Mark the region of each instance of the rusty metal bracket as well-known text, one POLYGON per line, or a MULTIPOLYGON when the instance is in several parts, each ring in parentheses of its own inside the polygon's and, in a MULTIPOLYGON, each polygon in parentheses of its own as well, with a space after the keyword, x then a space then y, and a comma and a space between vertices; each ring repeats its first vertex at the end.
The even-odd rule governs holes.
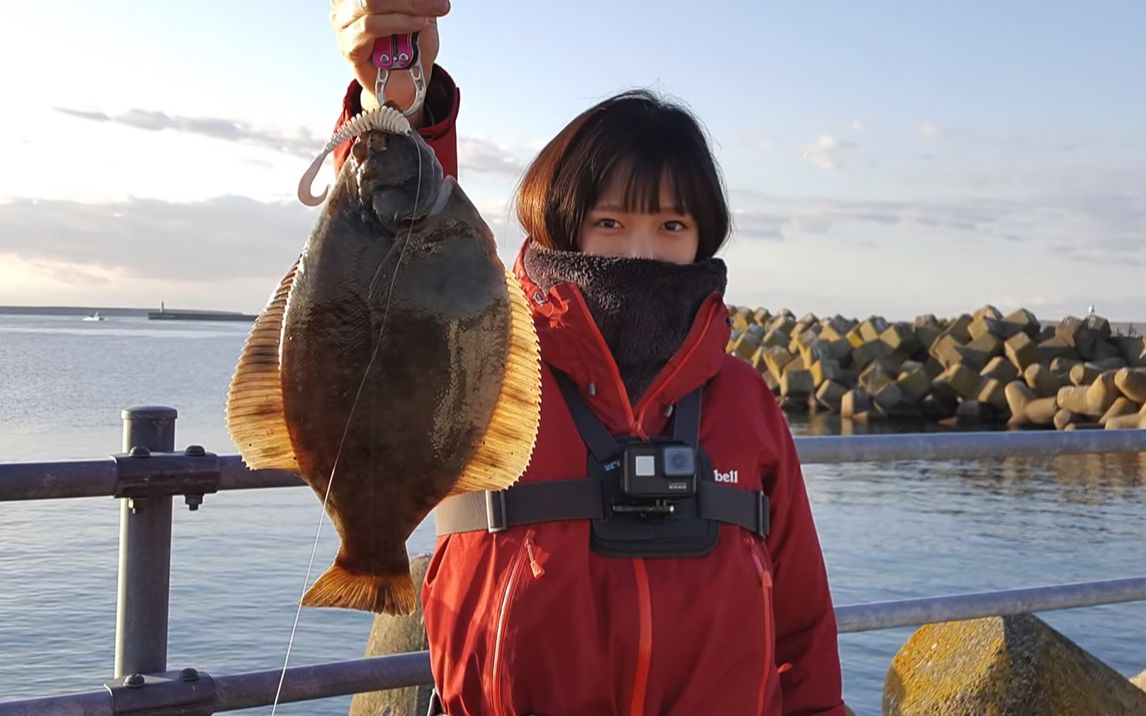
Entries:
POLYGON ((132 674, 104 683, 105 688, 111 693, 113 713, 117 716, 124 714, 135 716, 209 716, 214 713, 217 697, 214 681, 210 675, 192 668, 187 668, 179 671, 170 671, 157 674, 132 674))

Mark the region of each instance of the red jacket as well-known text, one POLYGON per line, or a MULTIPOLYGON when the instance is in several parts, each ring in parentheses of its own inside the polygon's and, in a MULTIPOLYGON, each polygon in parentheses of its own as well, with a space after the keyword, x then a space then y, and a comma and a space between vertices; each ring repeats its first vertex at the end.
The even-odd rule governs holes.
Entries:
MULTIPOLYGON (((765 382, 748 363, 725 352, 730 332, 728 310, 718 294, 704 302, 684 343, 637 404, 631 406, 615 364, 576 286, 561 283, 544 296, 524 273, 520 252, 514 269, 531 301, 543 357, 542 419, 534 456, 522 483, 586 476, 586 452, 550 367, 569 374, 603 423, 616 435, 654 435, 666 425, 665 408, 705 383, 701 440, 717 471, 736 474, 741 489, 766 491, 771 501, 771 532, 765 542, 738 527, 722 524, 719 545, 704 558, 616 559, 590 551, 587 521, 567 521, 518 526, 499 533, 471 532, 440 537, 423 586, 423 606, 434 680, 450 716, 591 715, 843 715, 836 626, 825 568, 794 445, 785 420, 765 382), (595 395, 588 397, 587 384, 595 383, 595 395)), ((444 147, 433 145, 440 157, 454 158, 454 147, 444 147)))

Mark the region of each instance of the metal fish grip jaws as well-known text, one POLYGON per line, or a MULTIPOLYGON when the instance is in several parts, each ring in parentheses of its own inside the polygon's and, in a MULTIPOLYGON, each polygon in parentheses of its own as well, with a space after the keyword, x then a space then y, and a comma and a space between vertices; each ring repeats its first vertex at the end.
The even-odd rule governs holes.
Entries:
POLYGON ((415 96, 410 106, 405 109, 398 108, 407 118, 411 117, 421 109, 425 100, 427 84, 421 65, 421 58, 418 37, 419 33, 410 33, 379 38, 375 42, 372 49, 371 58, 378 71, 375 83, 375 95, 380 104, 384 104, 384 91, 393 71, 408 71, 412 78, 415 90, 415 96))

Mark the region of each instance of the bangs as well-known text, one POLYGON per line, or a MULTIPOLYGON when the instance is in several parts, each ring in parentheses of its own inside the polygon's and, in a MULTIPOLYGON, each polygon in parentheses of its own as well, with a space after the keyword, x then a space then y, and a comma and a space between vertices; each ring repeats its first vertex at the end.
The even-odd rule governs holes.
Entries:
POLYGON ((547 247, 576 251, 583 221, 613 181, 620 182, 622 211, 637 213, 673 212, 693 215, 700 235, 699 259, 712 256, 727 237, 731 222, 722 179, 700 126, 687 110, 660 100, 648 92, 638 91, 616 96, 583 113, 543 149, 524 177, 518 199, 518 215, 527 234, 547 247), (669 206, 662 206, 662 184, 667 184, 669 206))
POLYGON ((600 181, 594 184, 596 196, 584 196, 589 210, 601 200, 600 194, 616 180, 622 188, 621 211, 635 213, 654 213, 671 212, 683 215, 689 213, 707 200, 703 187, 697 179, 697 173, 688 169, 680 156, 668 156, 663 152, 635 150, 630 146, 628 156, 619 156, 600 181), (671 205, 661 206, 662 198, 669 198, 671 205))

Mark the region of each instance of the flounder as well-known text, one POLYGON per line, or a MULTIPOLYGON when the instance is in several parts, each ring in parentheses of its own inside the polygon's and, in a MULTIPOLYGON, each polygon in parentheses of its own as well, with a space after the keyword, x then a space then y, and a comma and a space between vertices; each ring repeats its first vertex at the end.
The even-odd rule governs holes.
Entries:
MULTIPOLYGON (((537 336, 521 285, 500 261, 491 231, 455 180, 445 176, 432 150, 396 111, 384 106, 348 129, 358 136, 328 198, 299 195, 308 203, 326 202, 303 250, 256 321, 243 348, 227 396, 226 416, 229 432, 248 467, 294 471, 314 490, 341 539, 334 563, 303 596, 304 606, 345 608, 392 614, 410 614, 416 606, 405 541, 442 498, 465 491, 501 489, 515 483, 532 456, 540 414, 540 360, 537 336)), ((304 182, 313 178, 321 155, 304 182)), ((340 142, 337 134, 324 152, 340 142)))

